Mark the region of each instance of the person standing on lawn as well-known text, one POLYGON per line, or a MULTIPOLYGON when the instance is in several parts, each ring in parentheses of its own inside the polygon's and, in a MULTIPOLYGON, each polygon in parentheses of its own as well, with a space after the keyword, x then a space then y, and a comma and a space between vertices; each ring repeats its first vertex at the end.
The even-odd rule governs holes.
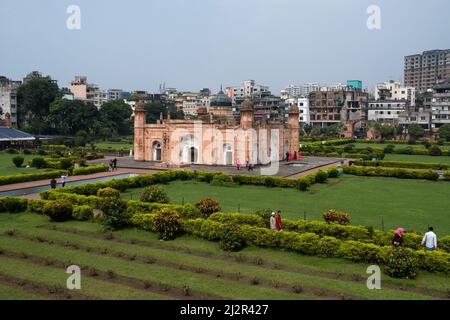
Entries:
POLYGON ((62 187, 65 187, 67 175, 63 175, 65 174, 61 175, 61 181, 62 187))
POLYGON ((275 212, 272 212, 272 214, 270 218, 270 229, 273 230, 277 230, 276 225, 276 221, 275 216, 276 216, 275 212))
POLYGON ((403 233, 405 232, 404 228, 397 228, 395 231, 394 236, 392 242, 393 245, 397 247, 401 246, 403 242, 403 233))
POLYGON ((281 231, 282 231, 283 227, 282 222, 281 212, 280 210, 276 213, 275 218, 276 226, 276 230, 281 231))
POLYGON ((435 233, 434 232, 434 228, 429 226, 428 231, 424 236, 422 241, 422 245, 425 245, 426 250, 429 251, 434 251, 437 247, 437 237, 435 233))

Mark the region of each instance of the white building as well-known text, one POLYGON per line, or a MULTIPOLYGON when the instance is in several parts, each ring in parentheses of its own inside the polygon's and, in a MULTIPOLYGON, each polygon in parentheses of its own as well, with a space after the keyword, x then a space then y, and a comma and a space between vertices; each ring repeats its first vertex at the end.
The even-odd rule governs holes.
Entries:
POLYGON ((311 83, 305 83, 307 84, 299 85, 290 85, 281 91, 281 99, 285 100, 289 98, 297 98, 303 96, 307 97, 311 92, 315 92, 320 90, 320 86, 319 84, 311 83))
POLYGON ((413 87, 405 87, 400 84, 402 83, 392 81, 388 81, 377 85, 374 89, 373 95, 375 100, 381 100, 385 99, 390 100, 401 100, 408 101, 410 106, 415 106, 416 98, 416 89, 413 87))
POLYGON ((406 111, 406 101, 384 100, 386 101, 370 101, 368 105, 368 121, 375 121, 381 123, 397 124, 399 121, 399 116, 406 111))
POLYGON ((310 124, 310 122, 309 99, 306 97, 302 96, 298 98, 289 98, 284 101, 285 105, 285 118, 288 119, 288 111, 291 106, 297 104, 297 105, 299 109, 299 123, 308 124, 310 124))
POLYGON ((264 93, 270 94, 269 87, 267 86, 257 85, 254 80, 245 80, 242 86, 231 87, 227 87, 226 90, 227 95, 234 100, 234 99, 239 98, 250 98, 254 95, 256 95, 264 93))

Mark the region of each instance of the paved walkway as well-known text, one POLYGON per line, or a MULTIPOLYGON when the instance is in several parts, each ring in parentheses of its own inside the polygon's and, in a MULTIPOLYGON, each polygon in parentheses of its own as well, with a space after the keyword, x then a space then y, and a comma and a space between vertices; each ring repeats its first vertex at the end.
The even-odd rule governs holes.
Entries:
MULTIPOLYGON (((124 174, 133 174, 131 173, 140 174, 149 174, 155 172, 151 170, 133 169, 119 169, 112 172, 104 172, 96 173, 88 175, 70 176, 66 179, 66 182, 73 182, 82 180, 99 178, 112 176, 124 174)), ((49 185, 51 179, 44 179, 46 180, 41 180, 12 184, 0 186, 0 192, 15 190, 36 187, 49 185)), ((60 179, 57 179, 58 183, 60 183, 60 179)))

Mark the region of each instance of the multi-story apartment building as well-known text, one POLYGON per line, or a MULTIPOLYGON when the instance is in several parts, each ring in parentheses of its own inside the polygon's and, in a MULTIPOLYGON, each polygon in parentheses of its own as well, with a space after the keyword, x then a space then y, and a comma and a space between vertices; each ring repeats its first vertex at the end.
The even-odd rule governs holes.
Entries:
POLYGON ((316 127, 324 127, 339 123, 354 122, 365 121, 368 101, 368 93, 361 89, 357 89, 345 86, 341 89, 327 88, 323 88, 318 92, 313 92, 309 94, 310 116, 311 124, 316 127))
POLYGON ((450 80, 450 49, 445 50, 438 50, 426 51, 421 54, 410 55, 405 57, 404 72, 405 87, 414 87, 421 92, 425 92, 426 90, 430 89, 441 80, 450 80))
POLYGON ((447 81, 436 85, 433 89, 431 104, 431 127, 436 130, 445 124, 450 124, 450 81, 447 81))
POLYGON ((20 81, 14 81, 7 78, 3 76, 0 76, 0 107, 2 112, 0 119, 3 125, 10 126, 17 126, 17 90, 21 83, 20 81))
POLYGON ((254 80, 245 80, 242 86, 231 87, 227 87, 226 90, 227 95, 235 102, 236 99, 240 99, 251 98, 255 95, 270 94, 269 88, 267 86, 257 85, 254 80))
POLYGON ((309 124, 310 122, 309 107, 309 100, 307 97, 301 96, 297 98, 289 98, 285 100, 284 101, 284 115, 286 122, 289 116, 289 108, 294 105, 297 105, 299 109, 299 123, 304 124, 309 124))
POLYGON ((303 96, 307 97, 311 92, 319 91, 320 89, 320 84, 308 83, 307 84, 299 85, 291 85, 282 90, 281 91, 281 98, 284 100, 290 98, 297 98, 303 96))
POLYGON ((368 121, 375 121, 379 123, 388 124, 393 124, 395 125, 399 123, 399 116, 406 111, 406 101, 388 100, 377 100, 375 101, 369 101, 368 106, 367 117, 368 121))
POLYGON ((400 82, 391 81, 380 83, 375 87, 373 92, 374 100, 385 100, 406 101, 408 106, 415 106, 416 102, 416 89, 413 87, 406 87, 402 86, 400 82))
POLYGON ((109 101, 119 100, 123 98, 123 92, 121 89, 117 89, 101 90, 98 85, 92 84, 87 83, 87 77, 83 76, 76 76, 74 81, 71 84, 69 88, 70 92, 74 95, 74 100, 80 100, 93 103, 98 109, 105 103, 109 101))

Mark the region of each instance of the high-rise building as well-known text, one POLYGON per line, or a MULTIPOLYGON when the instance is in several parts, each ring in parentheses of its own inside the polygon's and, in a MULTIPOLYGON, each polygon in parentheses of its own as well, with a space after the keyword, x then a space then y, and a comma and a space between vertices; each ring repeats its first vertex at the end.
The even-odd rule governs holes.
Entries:
POLYGON ((430 89, 441 80, 450 80, 450 49, 445 50, 438 50, 426 51, 421 54, 411 55, 405 57, 404 74, 405 87, 414 87, 421 92, 425 92, 426 90, 430 89))
POLYGON ((431 103, 431 125, 433 129, 439 128, 445 124, 450 124, 450 81, 447 81, 434 86, 433 91, 431 103))
POLYGON ((0 107, 2 112, 0 118, 4 125, 9 126, 17 126, 17 88, 21 85, 21 81, 14 81, 7 78, 3 76, 0 76, 0 107))
POLYGON ((105 102, 121 99, 123 98, 123 92, 121 89, 117 89, 101 90, 98 85, 92 84, 87 83, 87 77, 83 76, 76 76, 74 81, 71 84, 69 88, 70 91, 73 95, 75 100, 80 100, 92 103, 99 109, 105 102))

